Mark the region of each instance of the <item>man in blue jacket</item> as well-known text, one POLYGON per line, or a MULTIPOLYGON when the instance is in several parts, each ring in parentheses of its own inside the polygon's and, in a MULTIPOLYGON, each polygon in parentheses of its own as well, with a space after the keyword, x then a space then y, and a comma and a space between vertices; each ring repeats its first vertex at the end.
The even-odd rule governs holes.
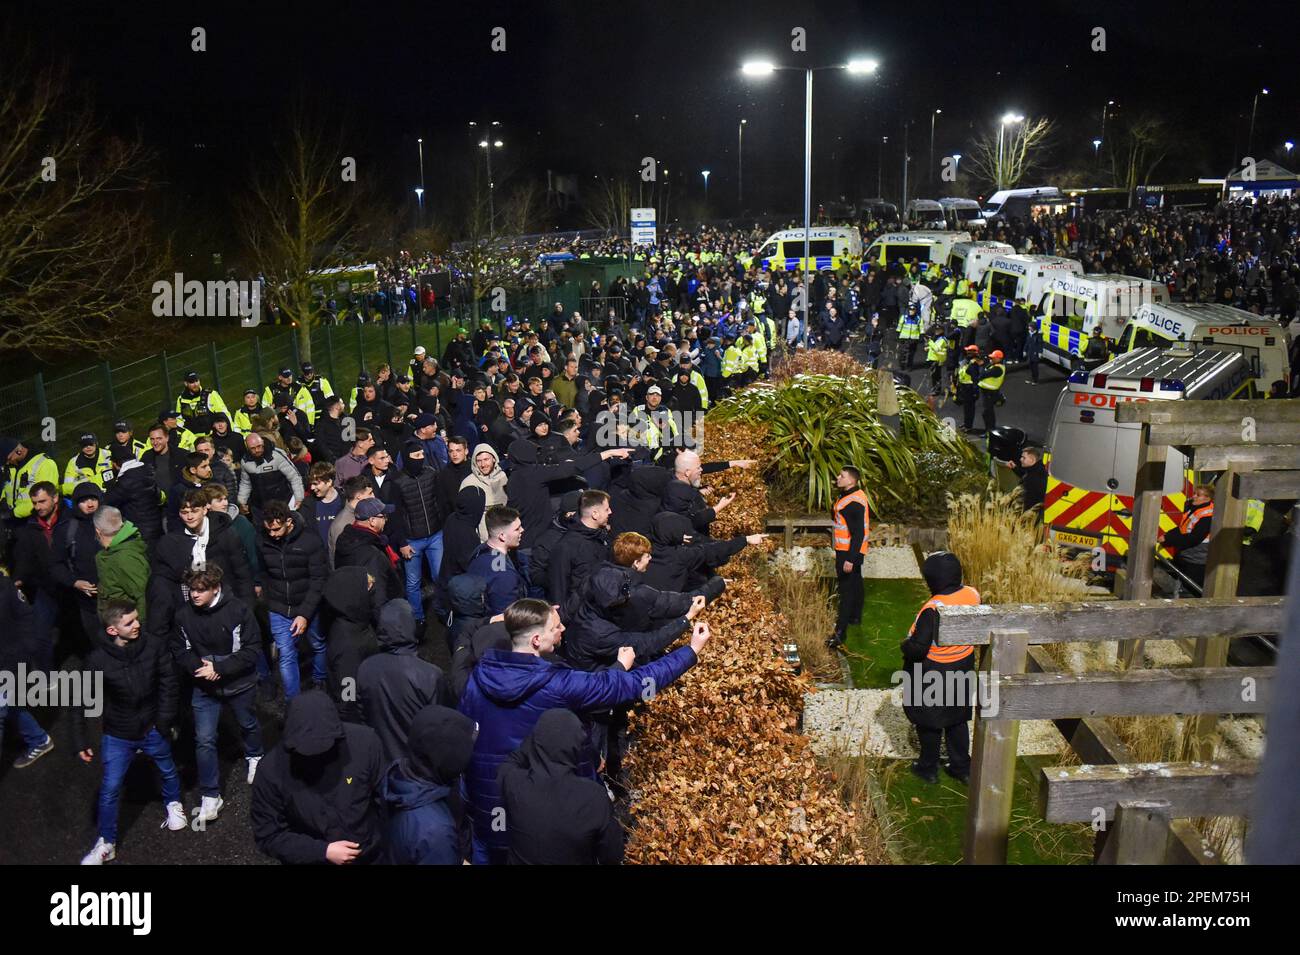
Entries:
POLYGON ((468 854, 468 845, 463 845, 460 836, 463 808, 459 793, 459 780, 470 761, 477 732, 474 721, 452 709, 438 705, 428 705, 417 714, 411 724, 407 747, 409 755, 390 763, 381 785, 381 795, 388 808, 386 848, 386 860, 391 864, 438 865, 460 865, 468 854))
MULTIPOLYGON (((465 781, 473 832, 473 862, 480 865, 504 863, 508 844, 507 825, 497 777, 501 764, 527 738, 544 711, 566 707, 581 715, 649 698, 693 666, 710 636, 707 624, 696 623, 689 646, 680 647, 652 663, 632 669, 636 653, 630 646, 620 649, 616 666, 595 672, 578 671, 549 659, 560 644, 564 627, 554 609, 543 601, 523 598, 505 609, 504 620, 513 650, 487 649, 474 669, 460 703, 459 710, 478 723, 479 733, 465 781)), ((596 778, 589 749, 579 770, 584 777, 596 778)))
POLYGON ((488 616, 494 616, 503 612, 511 603, 528 595, 529 565, 526 557, 518 552, 523 534, 523 525, 519 512, 507 506, 494 506, 487 509, 485 517, 487 540, 476 549, 470 560, 466 572, 483 580, 485 585, 484 597, 488 616))

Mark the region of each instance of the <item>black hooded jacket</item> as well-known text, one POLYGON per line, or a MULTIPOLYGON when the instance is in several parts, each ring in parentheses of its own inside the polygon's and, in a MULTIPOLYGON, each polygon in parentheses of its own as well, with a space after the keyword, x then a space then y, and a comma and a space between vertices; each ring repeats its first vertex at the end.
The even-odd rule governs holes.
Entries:
POLYGON ((358 695, 365 721, 379 736, 386 764, 407 754, 407 736, 413 719, 426 705, 446 703, 447 692, 443 672, 438 667, 417 657, 418 640, 412 608, 406 599, 392 599, 380 607, 378 633, 379 652, 365 659, 357 671, 358 695))
POLYGON ((652 546, 652 558, 644 576, 645 583, 663 590, 687 591, 705 586, 715 570, 744 548, 747 539, 742 534, 722 541, 708 540, 685 542, 685 537, 694 536, 694 527, 685 515, 664 511, 654 517, 649 536, 652 546))
POLYGON ((589 740, 579 718, 568 709, 553 709, 543 713, 532 732, 522 745, 501 765, 498 776, 508 824, 510 864, 557 865, 615 865, 622 862, 624 835, 603 785, 578 773, 589 740))
POLYGON ((382 853, 383 829, 378 793, 384 766, 380 741, 369 727, 343 722, 329 697, 323 691, 309 690, 290 701, 281 743, 270 751, 259 766, 252 792, 251 817, 255 841, 261 851, 285 864, 324 864, 328 845, 338 840, 359 843, 362 852, 352 864, 375 862, 382 853))
POLYGON ((549 556, 546 590, 550 602, 563 608, 567 607, 570 592, 581 587, 590 574, 602 563, 609 560, 612 555, 608 530, 604 528, 589 528, 576 517, 549 556))
POLYGON ((364 568, 375 580, 376 602, 380 604, 403 595, 405 590, 403 581, 387 552, 390 545, 386 536, 374 533, 355 522, 344 528, 337 541, 335 549, 335 569, 353 566, 364 568))
MULTIPOLYGON (((137 638, 120 647, 102 630, 93 640, 94 645, 86 660, 86 669, 103 673, 104 687, 102 733, 126 740, 141 740, 155 727, 165 734, 175 722, 178 704, 178 683, 172 657, 164 640, 142 631, 137 638)), ((79 752, 87 748, 88 735, 84 715, 79 712, 73 716, 74 749, 79 752)))
POLYGON ((593 452, 553 464, 540 464, 539 450, 531 441, 520 439, 510 444, 509 457, 513 467, 507 487, 508 505, 519 511, 523 525, 522 548, 531 548, 531 542, 541 535, 550 521, 552 513, 550 502, 552 494, 551 484, 576 476, 601 463, 600 453, 593 452))
MULTIPOLYGON (((149 610, 147 624, 151 631, 171 637, 173 616, 184 601, 181 585, 185 575, 192 565, 194 540, 181 525, 178 529, 165 534, 158 542, 153 554, 147 599, 149 610)), ((207 515, 209 539, 205 551, 207 564, 220 567, 223 575, 222 587, 228 596, 238 598, 251 606, 255 599, 251 573, 246 552, 230 517, 225 514, 211 512, 207 515)))
POLYGON ((122 511, 123 518, 135 524, 152 553, 154 546, 163 533, 163 520, 158 488, 152 468, 145 463, 128 461, 124 463, 116 478, 106 492, 104 503, 117 507, 122 511))
POLYGON ((716 518, 716 511, 706 503, 699 489, 686 482, 674 477, 667 483, 662 500, 662 510, 683 515, 689 519, 694 529, 693 533, 697 535, 707 535, 711 524, 716 518))
POLYGON ((478 527, 486 509, 486 496, 482 488, 471 485, 458 490, 455 499, 455 509, 443 525, 443 538, 444 550, 438 578, 444 585, 452 578, 466 572, 470 561, 479 545, 478 527))
POLYGON ((59 522, 53 535, 50 571, 53 580, 75 594, 78 607, 93 612, 96 606, 96 597, 86 595, 73 587, 78 579, 97 584, 98 578, 95 557, 100 548, 94 529, 93 516, 81 512, 79 503, 92 497, 102 502, 104 494, 98 486, 88 481, 76 485, 73 496, 74 505, 70 513, 72 520, 59 522))
MULTIPOLYGON (((560 649, 568 663, 576 669, 591 671, 615 664, 619 647, 630 646, 635 649, 638 665, 660 656, 690 625, 683 608, 681 615, 648 630, 626 630, 620 623, 623 605, 630 599, 633 583, 628 569, 606 562, 593 572, 582 589, 574 593, 569 610, 566 634, 560 649)), ((674 608, 666 601, 662 609, 668 611, 674 608)), ((691 602, 686 598, 686 609, 691 602)))
MULTIPOLYGON (((975 655, 971 654, 960 660, 950 663, 941 663, 929 659, 927 654, 939 631, 939 613, 933 608, 926 608, 918 617, 912 635, 903 640, 900 646, 907 671, 912 672, 915 665, 920 664, 922 673, 930 671, 969 671, 974 669, 975 655)), ((922 575, 932 595, 945 595, 954 593, 962 588, 962 569, 958 558, 953 553, 941 552, 927 556, 922 566, 922 575)), ((910 721, 920 727, 941 728, 970 720, 972 707, 968 702, 962 705, 904 706, 904 711, 910 721)))
POLYGON ((551 522, 537 539, 531 544, 530 567, 530 579, 533 586, 546 590, 548 582, 548 573, 551 556, 555 549, 568 531, 577 521, 577 512, 581 491, 570 491, 561 498, 558 509, 552 516, 551 522))
POLYGON ((617 487, 611 491, 612 514, 610 520, 611 538, 625 532, 636 532, 648 537, 650 533, 652 520, 663 508, 662 500, 667 486, 673 475, 668 469, 658 466, 642 466, 632 468, 628 477, 626 490, 617 487))

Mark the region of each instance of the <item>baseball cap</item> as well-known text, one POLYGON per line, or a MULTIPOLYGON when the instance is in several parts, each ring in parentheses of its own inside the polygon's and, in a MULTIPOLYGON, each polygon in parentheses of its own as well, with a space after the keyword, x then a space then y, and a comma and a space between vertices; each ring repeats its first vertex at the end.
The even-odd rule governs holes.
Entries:
POLYGON ((177 410, 170 408, 163 408, 159 414, 159 421, 165 421, 171 419, 177 419, 179 416, 177 410))
POLYGON ((281 377, 293 377, 293 372, 291 368, 286 367, 281 369, 277 374, 281 377))
POLYGON ((403 373, 396 376, 395 381, 400 384, 403 383, 409 383, 411 380, 409 375, 403 373))
POLYGON ((972 344, 965 347, 964 350, 967 353, 978 353, 979 350, 978 346, 972 344))
POLYGON ((988 356, 991 360, 998 361, 1002 360, 1005 356, 1001 350, 994 350, 988 356))
POLYGON ((657 385, 652 385, 646 392, 647 396, 651 394, 658 394, 662 396, 662 389, 657 385))
POLYGON ((314 367, 312 363, 308 362, 304 362, 301 366, 301 370, 303 374, 310 374, 314 372, 314 367))
POLYGON ((417 346, 414 351, 415 355, 419 356, 426 355, 427 351, 424 346, 417 346))
POLYGON ((244 391, 244 396, 251 395, 257 396, 258 392, 254 388, 249 388, 244 391))
POLYGON ((200 377, 197 371, 192 370, 187 372, 183 380, 188 383, 198 382, 200 381, 200 377))
POLYGON ((97 437, 92 433, 85 433, 80 436, 79 442, 79 446, 83 447, 89 445, 98 445, 97 437))
POLYGON ((124 432, 129 432, 131 429, 129 423, 123 419, 114 423, 113 427, 115 433, 124 432))
POLYGON ((359 501, 354 510, 355 516, 358 520, 367 520, 377 516, 390 514, 395 510, 395 506, 374 498, 370 498, 359 501))

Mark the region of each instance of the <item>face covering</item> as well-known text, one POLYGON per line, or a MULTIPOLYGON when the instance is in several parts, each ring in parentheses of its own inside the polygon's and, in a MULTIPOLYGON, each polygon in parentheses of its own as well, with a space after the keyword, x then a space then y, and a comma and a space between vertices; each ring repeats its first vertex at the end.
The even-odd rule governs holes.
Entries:
POLYGON ((415 458, 407 455, 404 459, 404 468, 406 473, 413 477, 419 476, 424 469, 425 463, 424 458, 415 458))

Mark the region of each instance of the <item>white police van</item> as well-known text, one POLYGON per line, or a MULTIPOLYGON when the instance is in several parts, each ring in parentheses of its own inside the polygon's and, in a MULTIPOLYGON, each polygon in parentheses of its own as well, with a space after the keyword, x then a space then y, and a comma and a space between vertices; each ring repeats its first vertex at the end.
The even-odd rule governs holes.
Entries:
POLYGON ((1112 343, 1118 342, 1129 320, 1142 304, 1169 302, 1168 286, 1139 278, 1115 274, 1070 274, 1052 276, 1036 301, 1028 303, 1042 307, 1043 317, 1039 330, 1042 341, 1042 360, 1071 371, 1085 357, 1092 337, 1102 336, 1112 343))
POLYGON ((987 312, 999 307, 1009 311, 1018 298, 1028 303, 1036 302, 1052 278, 1068 274, 1083 275, 1083 267, 1077 260, 1054 256, 1031 254, 1008 254, 993 257, 985 273, 978 299, 981 308, 987 312))
POLYGON ((755 257, 760 269, 776 271, 790 271, 814 269, 822 271, 843 271, 857 263, 862 255, 863 246, 861 234, 856 227, 816 226, 808 231, 808 258, 804 257, 805 230, 801 228, 784 230, 771 235, 763 244, 755 257))
POLYGON ((1213 303, 1179 303, 1160 302, 1139 305, 1119 339, 1119 352, 1125 352, 1148 347, 1166 348, 1180 342, 1239 352, 1251 363, 1262 390, 1267 391, 1275 381, 1289 381, 1290 368, 1287 333, 1275 319, 1258 315, 1225 305, 1213 303))
POLYGON ((977 285, 982 283, 985 272, 994 258, 1015 254, 1014 247, 1007 243, 995 241, 972 241, 955 243, 948 257, 947 264, 956 279, 965 279, 977 285))
POLYGON ((946 263, 953 247, 960 242, 970 242, 971 234, 965 231, 904 231, 884 234, 876 238, 868 248, 863 261, 864 270, 869 267, 885 267, 897 260, 946 263))

